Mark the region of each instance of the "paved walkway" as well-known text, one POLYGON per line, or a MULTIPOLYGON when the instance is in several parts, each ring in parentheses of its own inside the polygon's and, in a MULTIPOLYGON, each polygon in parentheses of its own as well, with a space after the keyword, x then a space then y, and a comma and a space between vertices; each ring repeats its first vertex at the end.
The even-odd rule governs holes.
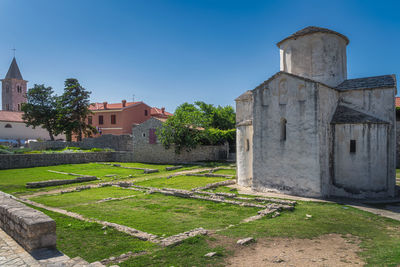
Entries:
POLYGON ((40 263, 36 260, 27 252, 15 241, 9 236, 0 228, 0 266, 15 266, 40 267, 40 263))

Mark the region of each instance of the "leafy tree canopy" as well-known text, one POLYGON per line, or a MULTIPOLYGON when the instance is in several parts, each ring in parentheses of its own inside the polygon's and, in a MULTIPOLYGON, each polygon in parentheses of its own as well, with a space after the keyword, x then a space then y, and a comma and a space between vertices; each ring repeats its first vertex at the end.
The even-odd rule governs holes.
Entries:
POLYGON ((65 86, 63 95, 59 99, 58 103, 58 107, 59 111, 58 118, 59 123, 64 130, 67 136, 67 140, 70 141, 72 134, 76 134, 78 141, 82 141, 82 135, 89 136, 96 132, 96 129, 92 126, 86 123, 87 116, 93 113, 89 110, 90 100, 89 100, 91 92, 88 91, 80 85, 77 79, 71 78, 65 81, 65 86))
POLYGON ((54 140, 54 135, 59 133, 59 129, 57 119, 57 97, 53 94, 53 90, 51 87, 47 87, 43 84, 39 85, 35 84, 33 88, 29 89, 27 93, 27 103, 24 103, 21 108, 24 113, 22 117, 26 125, 35 128, 39 126, 47 130, 49 134, 51 140, 54 140))
POLYGON ((170 148, 172 144, 175 145, 175 152, 179 154, 182 149, 189 151, 200 144, 209 145, 221 144, 227 141, 230 142, 234 142, 235 134, 235 114, 234 109, 230 106, 222 107, 220 106, 216 107, 213 105, 199 101, 194 104, 184 103, 176 108, 174 115, 169 118, 157 132, 157 136, 166 149, 170 148))

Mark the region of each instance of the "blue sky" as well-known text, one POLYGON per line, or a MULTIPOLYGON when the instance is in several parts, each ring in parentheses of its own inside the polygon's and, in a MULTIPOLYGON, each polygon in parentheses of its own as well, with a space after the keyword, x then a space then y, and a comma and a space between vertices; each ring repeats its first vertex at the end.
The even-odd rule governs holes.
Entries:
POLYGON ((347 50, 348 60, 348 77, 352 78, 390 74, 400 75, 400 1, 306 1, 284 1, 164 0, 123 1, 119 0, 0 0, 0 76, 4 78, 14 53, 10 50, 15 46, 17 60, 24 78, 29 81, 29 87, 36 83, 52 86, 58 94, 62 92, 64 79, 72 77, 77 78, 86 89, 92 91, 92 102, 118 102, 124 99, 131 101, 134 93, 136 101, 143 101, 152 106, 165 106, 168 111, 173 111, 180 103, 200 100, 218 105, 234 105, 234 99, 246 90, 252 89, 279 70, 279 51, 275 43, 294 32, 311 25, 329 28, 347 36, 351 40, 347 50))

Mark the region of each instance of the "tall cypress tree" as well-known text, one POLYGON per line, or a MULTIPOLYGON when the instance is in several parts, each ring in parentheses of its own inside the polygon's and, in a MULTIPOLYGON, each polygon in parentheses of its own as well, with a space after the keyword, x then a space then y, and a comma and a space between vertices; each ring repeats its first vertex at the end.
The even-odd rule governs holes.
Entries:
POLYGON ((71 141, 72 137, 72 133, 76 135, 78 141, 82 141, 82 135, 89 136, 97 131, 95 128, 87 123, 87 117, 92 113, 89 108, 90 100, 89 100, 91 92, 86 90, 79 84, 78 79, 70 78, 65 80, 65 86, 63 95, 59 98, 58 105, 58 109, 60 110, 58 118, 61 128, 63 128, 67 138, 67 141, 71 141))

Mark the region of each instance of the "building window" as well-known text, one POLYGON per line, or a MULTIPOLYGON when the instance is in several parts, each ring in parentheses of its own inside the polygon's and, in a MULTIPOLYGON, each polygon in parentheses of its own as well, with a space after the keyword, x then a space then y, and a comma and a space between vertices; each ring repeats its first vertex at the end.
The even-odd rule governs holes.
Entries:
POLYGON ((88 116, 88 124, 91 125, 92 125, 92 116, 88 116))
POLYGON ((286 141, 287 133, 287 120, 283 118, 282 120, 281 118, 281 141, 286 141))
POLYGON ((102 125, 103 123, 103 115, 99 115, 99 125, 102 125))
POLYGON ((11 124, 7 124, 6 123, 5 128, 12 128, 12 125, 11 124))
POLYGON ((246 151, 249 151, 250 149, 249 139, 246 139, 246 151))
POLYGON ((356 153, 356 140, 350 140, 350 153, 356 153))
POLYGON ((116 124, 116 115, 111 115, 111 124, 116 124))
POLYGON ((10 104, 6 104, 6 110, 10 110, 9 105, 10 104))
POLYGON ((144 115, 147 116, 148 116, 148 110, 144 110, 144 115))
POLYGON ((20 93, 22 92, 21 86, 18 85, 17 88, 17 92, 20 93))
POLYGON ((20 110, 20 104, 17 104, 17 108, 19 112, 20 110))
POLYGON ((146 137, 146 134, 144 133, 141 134, 143 135, 141 136, 146 137))

